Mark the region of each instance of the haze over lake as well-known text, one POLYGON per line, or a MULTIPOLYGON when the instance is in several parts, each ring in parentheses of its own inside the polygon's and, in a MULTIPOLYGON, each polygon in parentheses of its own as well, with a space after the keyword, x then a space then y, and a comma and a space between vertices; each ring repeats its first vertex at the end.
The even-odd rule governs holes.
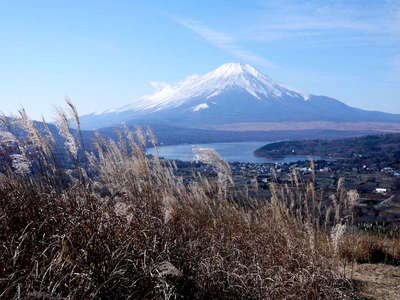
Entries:
MULTIPOLYGON (((255 156, 253 151, 265 145, 274 142, 233 142, 229 143, 221 143, 199 144, 172 145, 168 146, 158 146, 159 156, 168 159, 175 159, 185 161, 189 161, 194 160, 195 154, 192 148, 212 148, 222 156, 227 162, 239 162, 262 163, 294 162, 301 160, 309 160, 311 157, 303 156, 288 156, 282 159, 278 159, 274 160, 255 156)), ((147 152, 149 154, 154 154, 155 148, 149 148, 147 152)), ((317 159, 319 158, 315 157, 313 158, 317 159)))

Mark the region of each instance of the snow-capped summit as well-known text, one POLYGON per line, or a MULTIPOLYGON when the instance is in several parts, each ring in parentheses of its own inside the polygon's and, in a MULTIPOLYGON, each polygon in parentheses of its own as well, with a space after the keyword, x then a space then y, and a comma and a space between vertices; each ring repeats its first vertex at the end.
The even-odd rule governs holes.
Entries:
POLYGON ((230 89, 241 89, 258 99, 270 97, 278 99, 284 96, 288 96, 300 98, 307 100, 310 95, 286 87, 275 82, 267 76, 263 74, 250 65, 237 63, 227 63, 204 75, 192 75, 175 86, 166 86, 162 89, 154 94, 145 96, 140 99, 136 103, 122 107, 116 111, 121 112, 128 110, 138 111, 157 111, 168 108, 177 107, 185 103, 188 99, 200 97, 207 99, 211 99, 230 89))
POLYGON ((227 63, 223 65, 222 65, 209 73, 210 77, 228 77, 241 75, 246 73, 250 74, 255 77, 259 77, 263 76, 260 72, 250 65, 246 64, 236 63, 227 63))
POLYGON ((183 126, 196 127, 232 123, 310 121, 369 121, 400 120, 398 116, 374 112, 369 112, 350 107, 339 101, 328 97, 311 95, 285 86, 274 81, 269 77, 250 65, 237 63, 227 63, 203 75, 191 75, 176 85, 158 84, 153 82, 152 85, 161 88, 153 94, 144 96, 133 103, 116 109, 110 109, 101 113, 95 113, 82 117, 82 124, 89 129, 115 125, 125 122, 160 122, 183 126))

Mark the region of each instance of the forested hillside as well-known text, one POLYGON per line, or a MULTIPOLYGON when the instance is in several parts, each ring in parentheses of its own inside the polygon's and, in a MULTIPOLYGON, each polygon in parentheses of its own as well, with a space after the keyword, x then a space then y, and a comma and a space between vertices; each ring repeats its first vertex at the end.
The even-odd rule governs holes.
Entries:
POLYGON ((314 140, 292 141, 284 141, 266 145, 256 150, 254 154, 264 157, 276 157, 288 155, 313 155, 338 159, 342 158, 349 159, 368 159, 376 161, 374 162, 385 161, 389 164, 399 163, 400 159, 400 134, 387 134, 385 135, 374 135, 359 137, 331 140, 324 140, 318 139, 314 140))

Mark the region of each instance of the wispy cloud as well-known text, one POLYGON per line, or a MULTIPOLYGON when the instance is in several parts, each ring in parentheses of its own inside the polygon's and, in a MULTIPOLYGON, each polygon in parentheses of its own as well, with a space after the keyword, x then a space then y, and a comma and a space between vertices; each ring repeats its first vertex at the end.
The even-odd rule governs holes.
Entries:
POLYGON ((254 53, 240 46, 238 40, 232 36, 228 34, 220 32, 202 24, 196 21, 190 20, 186 20, 174 18, 175 21, 180 24, 191 30, 200 36, 205 40, 216 47, 220 49, 225 51, 233 56, 246 62, 252 63, 260 66, 269 67, 277 67, 274 63, 265 58, 254 53))
POLYGON ((167 83, 162 81, 150 81, 149 84, 157 91, 159 91, 165 88, 169 87, 171 86, 167 83))
POLYGON ((394 51, 399 48, 400 36, 400 0, 369 1, 357 0, 335 0, 330 1, 308 0, 304 1, 282 0, 257 0, 257 10, 249 10, 241 15, 242 22, 232 22, 225 18, 224 31, 192 19, 172 18, 178 23, 202 37, 207 42, 239 59, 259 66, 272 67, 277 67, 274 63, 253 50, 250 46, 257 45, 257 49, 270 46, 289 47, 295 51, 300 48, 327 48, 331 49, 347 47, 363 49, 367 47, 372 47, 376 50, 380 49, 388 55, 384 59, 389 67, 388 72, 389 81, 400 80, 400 56, 394 51))
POLYGON ((285 0, 275 0, 273 1, 261 1, 262 7, 258 15, 257 21, 242 29, 240 34, 242 38, 260 41, 293 40, 299 40, 312 36, 309 40, 318 44, 325 43, 333 43, 349 41, 354 44, 356 42, 362 45, 366 43, 389 43, 397 39, 400 28, 400 5, 398 0, 389 0, 380 2, 348 0, 326 1, 311 1, 297 2, 285 0))

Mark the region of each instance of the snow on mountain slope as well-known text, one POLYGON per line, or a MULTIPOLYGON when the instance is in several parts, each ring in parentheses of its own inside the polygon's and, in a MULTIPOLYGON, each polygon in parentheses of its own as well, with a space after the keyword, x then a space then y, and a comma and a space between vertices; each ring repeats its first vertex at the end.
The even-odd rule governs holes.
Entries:
POLYGON ((296 122, 313 121, 356 122, 360 121, 379 122, 400 122, 400 116, 377 112, 366 111, 351 107, 333 98, 308 94, 285 86, 274 81, 248 64, 230 63, 223 65, 212 71, 203 75, 193 75, 174 86, 163 84, 161 90, 153 94, 142 97, 133 103, 116 109, 110 109, 103 112, 82 116, 82 126, 87 129, 93 129, 116 125, 126 122, 135 122, 162 123, 176 126, 197 127, 234 123, 257 122, 296 122))
POLYGON ((268 97, 278 99, 284 96, 288 96, 300 98, 307 100, 310 96, 306 93, 300 92, 283 86, 273 81, 268 77, 264 75, 248 64, 228 63, 202 76, 192 75, 174 87, 170 86, 165 87, 155 94, 142 97, 139 102, 119 108, 117 112, 129 110, 138 111, 157 111, 180 106, 188 99, 201 97, 205 99, 211 99, 217 96, 229 88, 241 88, 256 98, 260 99, 268 97))

